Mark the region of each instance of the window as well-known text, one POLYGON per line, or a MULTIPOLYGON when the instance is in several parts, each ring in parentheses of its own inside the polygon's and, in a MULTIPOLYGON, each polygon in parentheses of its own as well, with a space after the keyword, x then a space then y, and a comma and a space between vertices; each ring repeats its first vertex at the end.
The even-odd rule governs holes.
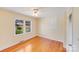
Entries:
POLYGON ((22 34, 23 32, 23 22, 24 24, 23 20, 16 20, 15 23, 16 30, 16 34, 22 34))
POLYGON ((31 32, 31 21, 25 21, 25 31, 27 32, 31 32))
POLYGON ((16 19, 15 24, 15 34, 24 34, 30 32, 31 32, 31 21, 27 21, 16 19))

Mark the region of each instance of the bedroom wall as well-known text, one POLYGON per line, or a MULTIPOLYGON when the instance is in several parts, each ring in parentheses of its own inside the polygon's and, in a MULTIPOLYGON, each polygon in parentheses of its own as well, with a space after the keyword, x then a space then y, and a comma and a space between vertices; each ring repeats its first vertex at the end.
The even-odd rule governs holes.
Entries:
MULTIPOLYGON (((53 40, 56 40, 64 42, 64 46, 65 45, 66 39, 66 14, 63 10, 63 14, 61 16, 61 12, 58 12, 62 10, 58 9, 55 10, 51 8, 50 9, 49 11, 48 9, 46 14, 45 12, 46 16, 40 19, 39 24, 40 24, 39 27, 39 36, 45 37, 53 40)), ((61 9, 62 9, 62 8, 61 7, 61 9)))
POLYGON ((36 36, 37 26, 36 27, 37 22, 36 19, 30 16, 27 16, 17 13, 6 10, 0 8, 0 50, 1 50, 8 47, 13 45, 23 40, 27 40, 29 38, 36 36), (15 24, 15 19, 27 20, 31 20, 32 22, 32 32, 20 35, 15 35, 14 32, 15 26, 14 22, 15 24))

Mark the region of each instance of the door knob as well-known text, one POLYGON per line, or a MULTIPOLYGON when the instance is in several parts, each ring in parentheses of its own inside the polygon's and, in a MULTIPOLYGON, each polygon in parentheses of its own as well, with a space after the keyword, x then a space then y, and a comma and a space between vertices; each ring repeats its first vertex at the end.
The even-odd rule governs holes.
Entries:
POLYGON ((70 46, 72 46, 72 44, 67 44, 70 46))

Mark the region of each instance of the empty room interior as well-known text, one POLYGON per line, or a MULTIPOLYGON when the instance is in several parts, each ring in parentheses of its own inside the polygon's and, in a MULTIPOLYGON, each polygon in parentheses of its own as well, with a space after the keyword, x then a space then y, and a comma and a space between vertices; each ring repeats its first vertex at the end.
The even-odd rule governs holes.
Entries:
POLYGON ((73 8, 75 7, 0 7, 0 52, 79 52, 79 30, 78 32, 79 28, 79 8, 77 7, 73 8))

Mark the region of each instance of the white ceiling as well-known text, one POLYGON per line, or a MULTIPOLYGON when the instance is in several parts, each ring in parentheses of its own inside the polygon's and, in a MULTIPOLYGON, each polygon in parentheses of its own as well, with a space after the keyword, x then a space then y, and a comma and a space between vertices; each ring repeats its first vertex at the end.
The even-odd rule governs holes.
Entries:
MULTIPOLYGON (((63 14, 67 8, 63 7, 37 7, 39 9, 39 16, 37 17, 44 17, 51 16, 55 16, 53 15, 58 16, 63 15, 63 14)), ((36 7, 7 7, 3 8, 5 9, 19 13, 26 15, 33 16, 33 9, 36 8, 36 7)))

